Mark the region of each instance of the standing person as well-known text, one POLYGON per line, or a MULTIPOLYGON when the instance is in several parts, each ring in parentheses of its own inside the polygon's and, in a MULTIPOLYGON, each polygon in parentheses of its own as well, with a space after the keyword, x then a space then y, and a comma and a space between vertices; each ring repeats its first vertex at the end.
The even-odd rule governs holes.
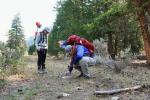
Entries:
POLYGON ((96 64, 96 60, 92 57, 91 58, 89 50, 84 46, 82 45, 78 45, 70 46, 72 45, 67 45, 65 48, 65 50, 66 52, 71 54, 72 58, 71 56, 71 61, 69 66, 68 67, 68 72, 65 74, 70 75, 71 75, 71 73, 73 69, 74 68, 81 72, 81 74, 77 77, 83 77, 81 76, 88 78, 92 77, 91 76, 88 70, 88 68, 89 66, 94 65, 96 64))
POLYGON ((47 52, 48 46, 48 34, 50 33, 50 29, 46 27, 44 29, 42 26, 39 22, 36 22, 37 30, 35 38, 35 45, 37 50, 38 58, 37 64, 38 68, 38 73, 42 73, 40 74, 45 73, 46 73, 45 62, 47 52))

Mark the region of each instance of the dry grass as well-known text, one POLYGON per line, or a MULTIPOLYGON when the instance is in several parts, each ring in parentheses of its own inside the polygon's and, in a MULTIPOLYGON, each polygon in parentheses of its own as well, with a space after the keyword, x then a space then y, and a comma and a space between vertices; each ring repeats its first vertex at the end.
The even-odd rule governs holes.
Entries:
POLYGON ((72 78, 68 79, 62 79, 62 76, 64 76, 67 65, 70 62, 67 60, 54 60, 50 58, 47 58, 46 65, 48 72, 47 74, 41 75, 37 74, 36 67, 36 60, 37 60, 36 56, 28 56, 30 57, 26 57, 26 62, 28 62, 27 67, 26 65, 24 72, 25 70, 26 81, 23 81, 17 80, 13 83, 10 79, 11 84, 8 84, 8 86, 6 90, 0 95, 0 100, 2 97, 9 98, 7 97, 19 98, 19 100, 58 100, 59 95, 63 93, 66 93, 71 95, 65 97, 61 97, 60 100, 110 100, 113 96, 117 96, 121 98, 121 100, 149 100, 150 98, 150 90, 148 89, 143 90, 139 91, 133 91, 114 95, 108 96, 97 96, 93 95, 94 91, 96 90, 100 90, 113 89, 127 87, 133 86, 139 84, 150 84, 150 72, 148 68, 147 67, 135 66, 127 66, 122 72, 117 74, 112 70, 108 68, 105 66, 99 65, 88 68, 93 75, 92 79, 78 78, 75 77, 79 75, 79 72, 75 70, 74 69, 72 78), (18 88, 23 90, 22 91, 22 95, 17 92, 18 88), (13 84, 14 83, 18 84, 17 85, 17 86, 13 84))

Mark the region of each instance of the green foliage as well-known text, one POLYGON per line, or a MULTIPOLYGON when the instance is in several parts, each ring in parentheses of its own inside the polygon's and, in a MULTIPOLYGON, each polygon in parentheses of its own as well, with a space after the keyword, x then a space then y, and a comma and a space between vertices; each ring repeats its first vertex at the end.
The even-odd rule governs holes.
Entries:
POLYGON ((36 50, 36 46, 34 44, 30 46, 28 52, 28 54, 33 55, 33 54, 36 50))
POLYGON ((4 43, 0 41, 0 79, 4 79, 5 69, 6 61, 5 63, 6 60, 4 55, 5 53, 5 44, 4 43))
POLYGON ((113 21, 117 19, 117 18, 122 16, 122 14, 124 14, 126 10, 126 6, 122 4, 116 4, 112 5, 110 9, 109 9, 105 12, 100 14, 99 16, 95 18, 95 22, 96 22, 103 24, 107 24, 105 23, 109 24, 108 23, 113 21))
POLYGON ((58 5, 57 9, 58 13, 56 21, 54 24, 52 32, 52 36, 49 38, 52 39, 48 42, 52 45, 49 45, 50 49, 49 52, 53 51, 54 52, 59 50, 57 44, 58 40, 64 40, 69 36, 72 34, 76 34, 86 38, 91 41, 97 38, 103 37, 108 43, 112 45, 113 46, 108 48, 117 55, 122 49, 123 52, 126 48, 130 48, 131 53, 135 53, 140 52, 143 46, 141 39, 140 32, 138 28, 138 23, 136 19, 136 17, 132 12, 131 14, 131 10, 129 7, 129 1, 119 0, 73 0, 75 1, 69 0, 64 0, 66 1, 61 1, 58 5), (108 34, 111 34, 112 39, 110 41, 108 34))
POLYGON ((17 73, 17 66, 21 58, 20 57, 21 55, 20 50, 16 49, 18 50, 14 50, 13 48, 13 50, 8 48, 4 48, 6 49, 2 51, 2 57, 3 59, 1 63, 2 63, 2 67, 1 65, 3 71, 5 71, 7 66, 9 68, 13 70, 11 70, 12 72, 10 73, 17 73))
POLYGON ((24 39, 23 29, 21 25, 21 21, 20 14, 17 14, 12 21, 11 29, 9 31, 9 38, 7 42, 7 46, 11 49, 17 50, 15 51, 18 53, 20 53, 16 55, 19 57, 21 57, 24 53, 26 50, 25 37, 24 39))
POLYGON ((14 18, 12 22, 12 25, 10 30, 9 31, 9 38, 7 42, 8 47, 11 49, 16 49, 18 47, 23 47, 23 49, 26 45, 25 44, 25 40, 22 27, 21 25, 21 21, 20 16, 18 13, 14 18))
POLYGON ((7 44, 0 43, 0 66, 2 70, 3 68, 3 71, 6 70, 6 67, 10 68, 11 70, 12 68, 11 73, 15 74, 16 72, 17 74, 17 67, 19 63, 23 56, 26 49, 26 46, 24 38, 23 31, 21 24, 21 22, 19 14, 17 14, 13 20, 12 23, 11 29, 9 31, 9 38, 7 42, 7 44))
POLYGON ((4 64, 4 59, 5 61, 4 56, 4 54, 3 56, 5 49, 5 44, 4 43, 0 41, 0 69, 4 64))
POLYGON ((60 50, 61 52, 61 48, 59 46, 58 41, 58 37, 57 39, 55 35, 57 34, 53 34, 48 37, 50 38, 48 42, 50 43, 48 45, 49 49, 48 50, 49 54, 53 55, 57 55, 60 50))
POLYGON ((5 80, 1 80, 0 78, 0 87, 4 86, 6 83, 6 81, 5 80))
POLYGON ((0 89, 3 89, 4 87, 7 83, 7 81, 3 79, 0 78, 0 89))

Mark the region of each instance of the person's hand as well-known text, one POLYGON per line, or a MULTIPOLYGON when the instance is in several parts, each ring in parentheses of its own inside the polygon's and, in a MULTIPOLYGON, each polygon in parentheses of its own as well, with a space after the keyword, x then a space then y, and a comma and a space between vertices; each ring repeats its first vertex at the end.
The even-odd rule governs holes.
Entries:
POLYGON ((68 65, 68 71, 71 73, 73 69, 73 65, 68 65))
POLYGON ((39 47, 37 47, 37 50, 40 51, 42 49, 39 47))
POLYGON ((71 76, 71 75, 70 71, 67 71, 65 75, 66 76, 71 76))

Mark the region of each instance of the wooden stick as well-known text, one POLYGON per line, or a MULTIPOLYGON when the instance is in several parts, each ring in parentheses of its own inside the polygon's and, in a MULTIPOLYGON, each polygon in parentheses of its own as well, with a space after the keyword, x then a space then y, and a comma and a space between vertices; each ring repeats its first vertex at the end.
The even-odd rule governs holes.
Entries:
POLYGON ((135 90, 139 90, 137 89, 143 88, 143 85, 138 85, 133 87, 127 88, 117 89, 113 90, 99 91, 95 91, 95 93, 93 94, 98 95, 110 95, 122 92, 130 91, 135 90))

